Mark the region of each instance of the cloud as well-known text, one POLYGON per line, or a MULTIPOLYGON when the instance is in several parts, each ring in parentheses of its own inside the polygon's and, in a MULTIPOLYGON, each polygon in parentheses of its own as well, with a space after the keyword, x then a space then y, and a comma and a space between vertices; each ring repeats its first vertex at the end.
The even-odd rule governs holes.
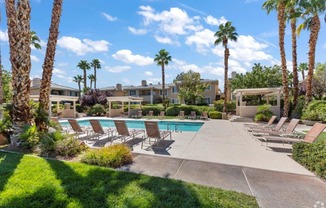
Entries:
POLYGON ((265 38, 278 37, 279 33, 278 35, 278 31, 275 30, 275 31, 264 32, 259 35, 260 37, 265 38))
POLYGON ((213 25, 220 26, 218 25, 223 24, 227 22, 227 19, 223 16, 219 19, 214 18, 214 17, 210 15, 208 16, 205 18, 204 18, 206 23, 210 25, 213 25))
POLYGON ((57 68, 54 68, 52 72, 54 73, 52 74, 59 75, 64 75, 67 73, 65 71, 57 68))
POLYGON ((109 48, 110 43, 104 40, 92 41, 94 40, 86 39, 80 40, 80 39, 73 37, 64 36, 59 39, 58 40, 58 46, 74 53, 80 56, 84 55, 88 53, 106 52, 110 49, 109 48))
POLYGON ((199 53, 205 53, 208 49, 212 47, 215 40, 214 36, 214 32, 208 29, 204 29, 204 30, 197 32, 196 32, 192 35, 188 36, 186 39, 185 44, 190 45, 195 45, 196 49, 199 53))
POLYGON ((115 21, 119 18, 116 17, 113 17, 110 15, 104 12, 102 12, 102 14, 105 18, 107 20, 111 22, 115 21))
POLYGON ((69 65, 69 63, 65 62, 58 62, 57 66, 58 65, 60 67, 64 67, 69 65))
POLYGON ((40 62, 40 59, 34 55, 32 55, 30 56, 32 61, 36 62, 40 62))
POLYGON ((128 27, 128 29, 132 34, 137 35, 143 35, 147 33, 147 30, 145 29, 136 29, 132 27, 128 27))
POLYGON ((195 64, 189 64, 186 62, 182 60, 177 59, 173 59, 172 66, 172 68, 177 69, 181 71, 186 72, 190 70, 194 71, 195 72, 203 73, 204 71, 199 67, 195 64))
POLYGON ((153 58, 147 56, 147 57, 139 55, 135 55, 129 50, 120 50, 111 56, 115 59, 121 61, 125 63, 138 65, 140 66, 144 66, 153 64, 153 58))
POLYGON ((147 71, 146 70, 145 75, 149 76, 153 76, 153 73, 149 71, 147 71))
POLYGON ((191 11, 196 12, 203 15, 206 15, 206 13, 202 11, 198 10, 194 8, 181 3, 179 3, 181 6, 191 11))
POLYGON ((112 67, 106 66, 105 69, 106 70, 113 73, 120 73, 131 69, 131 67, 129 66, 116 66, 112 67))
POLYGON ((180 43, 176 41, 172 41, 169 37, 162 37, 155 35, 154 36, 155 40, 160 43, 164 44, 168 44, 173 45, 180 46, 180 43))
POLYGON ((7 42, 9 40, 8 37, 7 31, 4 31, 0 30, 0 41, 7 42))

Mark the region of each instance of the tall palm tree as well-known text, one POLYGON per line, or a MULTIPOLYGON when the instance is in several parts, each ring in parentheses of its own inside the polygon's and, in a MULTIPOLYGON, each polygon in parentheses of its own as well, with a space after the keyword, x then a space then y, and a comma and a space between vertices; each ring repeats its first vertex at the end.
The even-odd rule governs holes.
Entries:
POLYGON ((83 70, 83 76, 84 82, 83 80, 84 85, 84 89, 82 90, 86 91, 87 89, 87 72, 85 72, 91 68, 89 63, 85 60, 80 60, 80 61, 77 66, 78 67, 83 70))
POLYGON ((30 42, 31 44, 30 15, 31 9, 29 0, 20 0, 16 7, 16 0, 5 0, 8 34, 10 50, 10 59, 12 71, 13 102, 12 117, 12 132, 11 142, 15 145, 19 136, 22 132, 23 126, 30 123, 31 119, 29 102, 30 84, 30 79, 31 61, 30 57, 31 51, 30 42))
POLYGON ((302 76, 302 80, 305 80, 305 71, 309 70, 308 69, 308 63, 300 63, 299 68, 298 67, 299 71, 301 71, 302 76))
POLYGON ((227 110, 227 104, 228 84, 228 59, 230 55, 228 45, 228 40, 235 41, 237 41, 238 34, 236 33, 236 29, 233 25, 232 27, 232 22, 229 21, 224 24, 220 24, 219 26, 219 30, 213 35, 218 39, 215 40, 214 45, 216 46, 222 43, 222 44, 224 47, 224 65, 225 69, 224 76, 224 92, 225 96, 224 103, 223 112, 226 112, 227 110))
MULTIPOLYGON (((315 60, 316 46, 320 29, 320 22, 319 15, 325 12, 326 8, 326 0, 301 0, 299 4, 303 11, 301 15, 304 19, 304 22, 300 25, 299 26, 297 30, 298 34, 300 34, 301 29, 306 29, 310 30, 309 44, 308 61, 308 73, 306 81, 306 95, 305 100, 306 106, 312 99, 312 82, 313 74, 315 66, 315 60)), ((324 17, 325 21, 326 21, 326 16, 324 17)))
MULTIPOLYGON (((92 89, 92 87, 93 81, 95 86, 95 75, 91 74, 89 76, 88 74, 88 78, 90 81, 90 89, 92 89)), ((95 90, 95 87, 94 88, 95 90)))
POLYGON ((96 73, 97 69, 100 69, 101 67, 101 65, 99 59, 93 59, 90 65, 91 65, 92 68, 93 66, 94 72, 94 89, 96 89, 97 77, 96 73))
POLYGON ((31 31, 31 45, 32 45, 37 49, 41 49, 40 40, 41 39, 37 36, 35 31, 31 31))
MULTIPOLYGON (((54 0, 53 4, 52 15, 51 23, 49 31, 49 36, 43 66, 42 81, 41 81, 39 101, 39 109, 47 113, 49 110, 50 101, 49 98, 51 90, 51 83, 54 60, 59 30, 60 19, 62 11, 62 4, 63 0, 54 0)), ((43 131, 47 129, 47 125, 44 119, 46 118, 42 118, 37 120, 36 121, 37 125, 39 129, 43 131)))
POLYGON ((286 117, 288 116, 289 106, 289 96, 288 79, 288 75, 286 61, 286 57, 285 50, 284 41, 286 22, 285 7, 287 3, 288 0, 268 0, 263 4, 263 8, 266 9, 268 14, 273 10, 277 10, 277 16, 279 27, 279 43, 281 60, 282 74, 283 93, 284 97, 284 107, 283 116, 286 117))
POLYGON ((4 100, 3 101, 4 97, 3 88, 2 73, 3 75, 2 70, 2 61, 1 50, 1 46, 0 49, 0 105, 3 104, 4 100))
POLYGON ((83 77, 80 75, 75 76, 73 77, 73 81, 77 83, 78 85, 79 92, 79 96, 80 98, 81 88, 81 82, 83 81, 83 77))
POLYGON ((154 62, 156 62, 158 66, 161 66, 162 72, 162 95, 163 103, 165 103, 165 66, 169 64, 172 60, 172 57, 168 54, 170 53, 165 50, 166 49, 162 49, 158 52, 159 53, 155 55, 154 62))

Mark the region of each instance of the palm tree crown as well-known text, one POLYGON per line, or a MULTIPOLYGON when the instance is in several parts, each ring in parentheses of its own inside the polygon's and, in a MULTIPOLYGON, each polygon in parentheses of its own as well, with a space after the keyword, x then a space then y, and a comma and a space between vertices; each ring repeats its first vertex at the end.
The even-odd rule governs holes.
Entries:
POLYGON ((164 67, 166 64, 167 66, 169 62, 172 61, 172 57, 168 54, 170 53, 165 50, 166 49, 161 49, 158 54, 155 55, 154 62, 156 62, 158 66, 161 66, 162 72, 162 90, 163 104, 165 101, 165 80, 164 67))
POLYGON ((94 83, 94 89, 96 89, 96 85, 97 77, 96 73, 97 69, 100 69, 101 68, 101 64, 99 60, 100 59, 93 59, 91 63, 90 64, 92 68, 93 66, 94 72, 94 81, 93 79, 94 83))
POLYGON ((84 90, 87 90, 87 75, 86 70, 89 70, 91 68, 89 63, 85 60, 81 60, 78 64, 77 67, 78 67, 83 70, 84 75, 83 76, 84 82, 83 80, 84 84, 84 90))

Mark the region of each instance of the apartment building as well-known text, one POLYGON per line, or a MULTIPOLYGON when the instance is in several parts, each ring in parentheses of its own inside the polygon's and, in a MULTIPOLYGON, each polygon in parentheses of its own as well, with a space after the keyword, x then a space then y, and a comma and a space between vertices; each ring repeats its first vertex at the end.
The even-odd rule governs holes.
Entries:
MULTIPOLYGON (((66 86, 60 85, 55 83, 51 83, 51 95, 71 96, 78 97, 80 93, 78 89, 66 86)), ((31 82, 30 95, 39 95, 40 93, 41 79, 39 78, 33 78, 31 82)))

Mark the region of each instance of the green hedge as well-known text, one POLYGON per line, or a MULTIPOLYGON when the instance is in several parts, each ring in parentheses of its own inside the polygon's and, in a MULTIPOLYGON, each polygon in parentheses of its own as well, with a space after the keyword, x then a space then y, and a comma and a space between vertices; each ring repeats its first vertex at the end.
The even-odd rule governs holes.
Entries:
POLYGON ((164 107, 161 105, 146 105, 141 107, 142 113, 144 116, 148 115, 149 111, 153 111, 153 115, 157 116, 158 114, 159 116, 160 112, 164 110, 164 107))
POLYGON ((204 106, 186 105, 173 105, 175 106, 168 107, 166 110, 166 115, 169 116, 178 116, 180 111, 184 111, 186 116, 191 114, 191 111, 195 111, 197 115, 201 115, 202 112, 205 111, 209 112, 214 110, 214 108, 212 107, 204 106))
POLYGON ((310 102, 308 106, 304 109, 301 118, 302 120, 306 120, 321 121, 326 122, 326 101, 318 100, 319 101, 314 101, 310 102))
POLYGON ((212 119, 222 119, 222 112, 216 111, 210 111, 209 113, 209 117, 212 119))
POLYGON ((312 144, 306 143, 297 143, 293 145, 293 156, 294 160, 295 160, 304 166, 311 171, 315 172, 318 175, 324 179, 326 179, 326 139, 315 142, 315 143, 312 144))
POLYGON ((267 121, 265 122, 269 121, 269 119, 273 116, 273 112, 270 109, 271 105, 261 105, 263 106, 258 106, 257 111, 257 112, 254 119, 256 122, 259 121, 267 121))
MULTIPOLYGON (((223 112, 224 102, 224 100, 217 100, 219 101, 214 101, 214 106, 216 111, 223 112)), ((230 101, 228 102, 227 103, 227 111, 229 112, 236 111, 236 102, 234 101, 230 101)))

